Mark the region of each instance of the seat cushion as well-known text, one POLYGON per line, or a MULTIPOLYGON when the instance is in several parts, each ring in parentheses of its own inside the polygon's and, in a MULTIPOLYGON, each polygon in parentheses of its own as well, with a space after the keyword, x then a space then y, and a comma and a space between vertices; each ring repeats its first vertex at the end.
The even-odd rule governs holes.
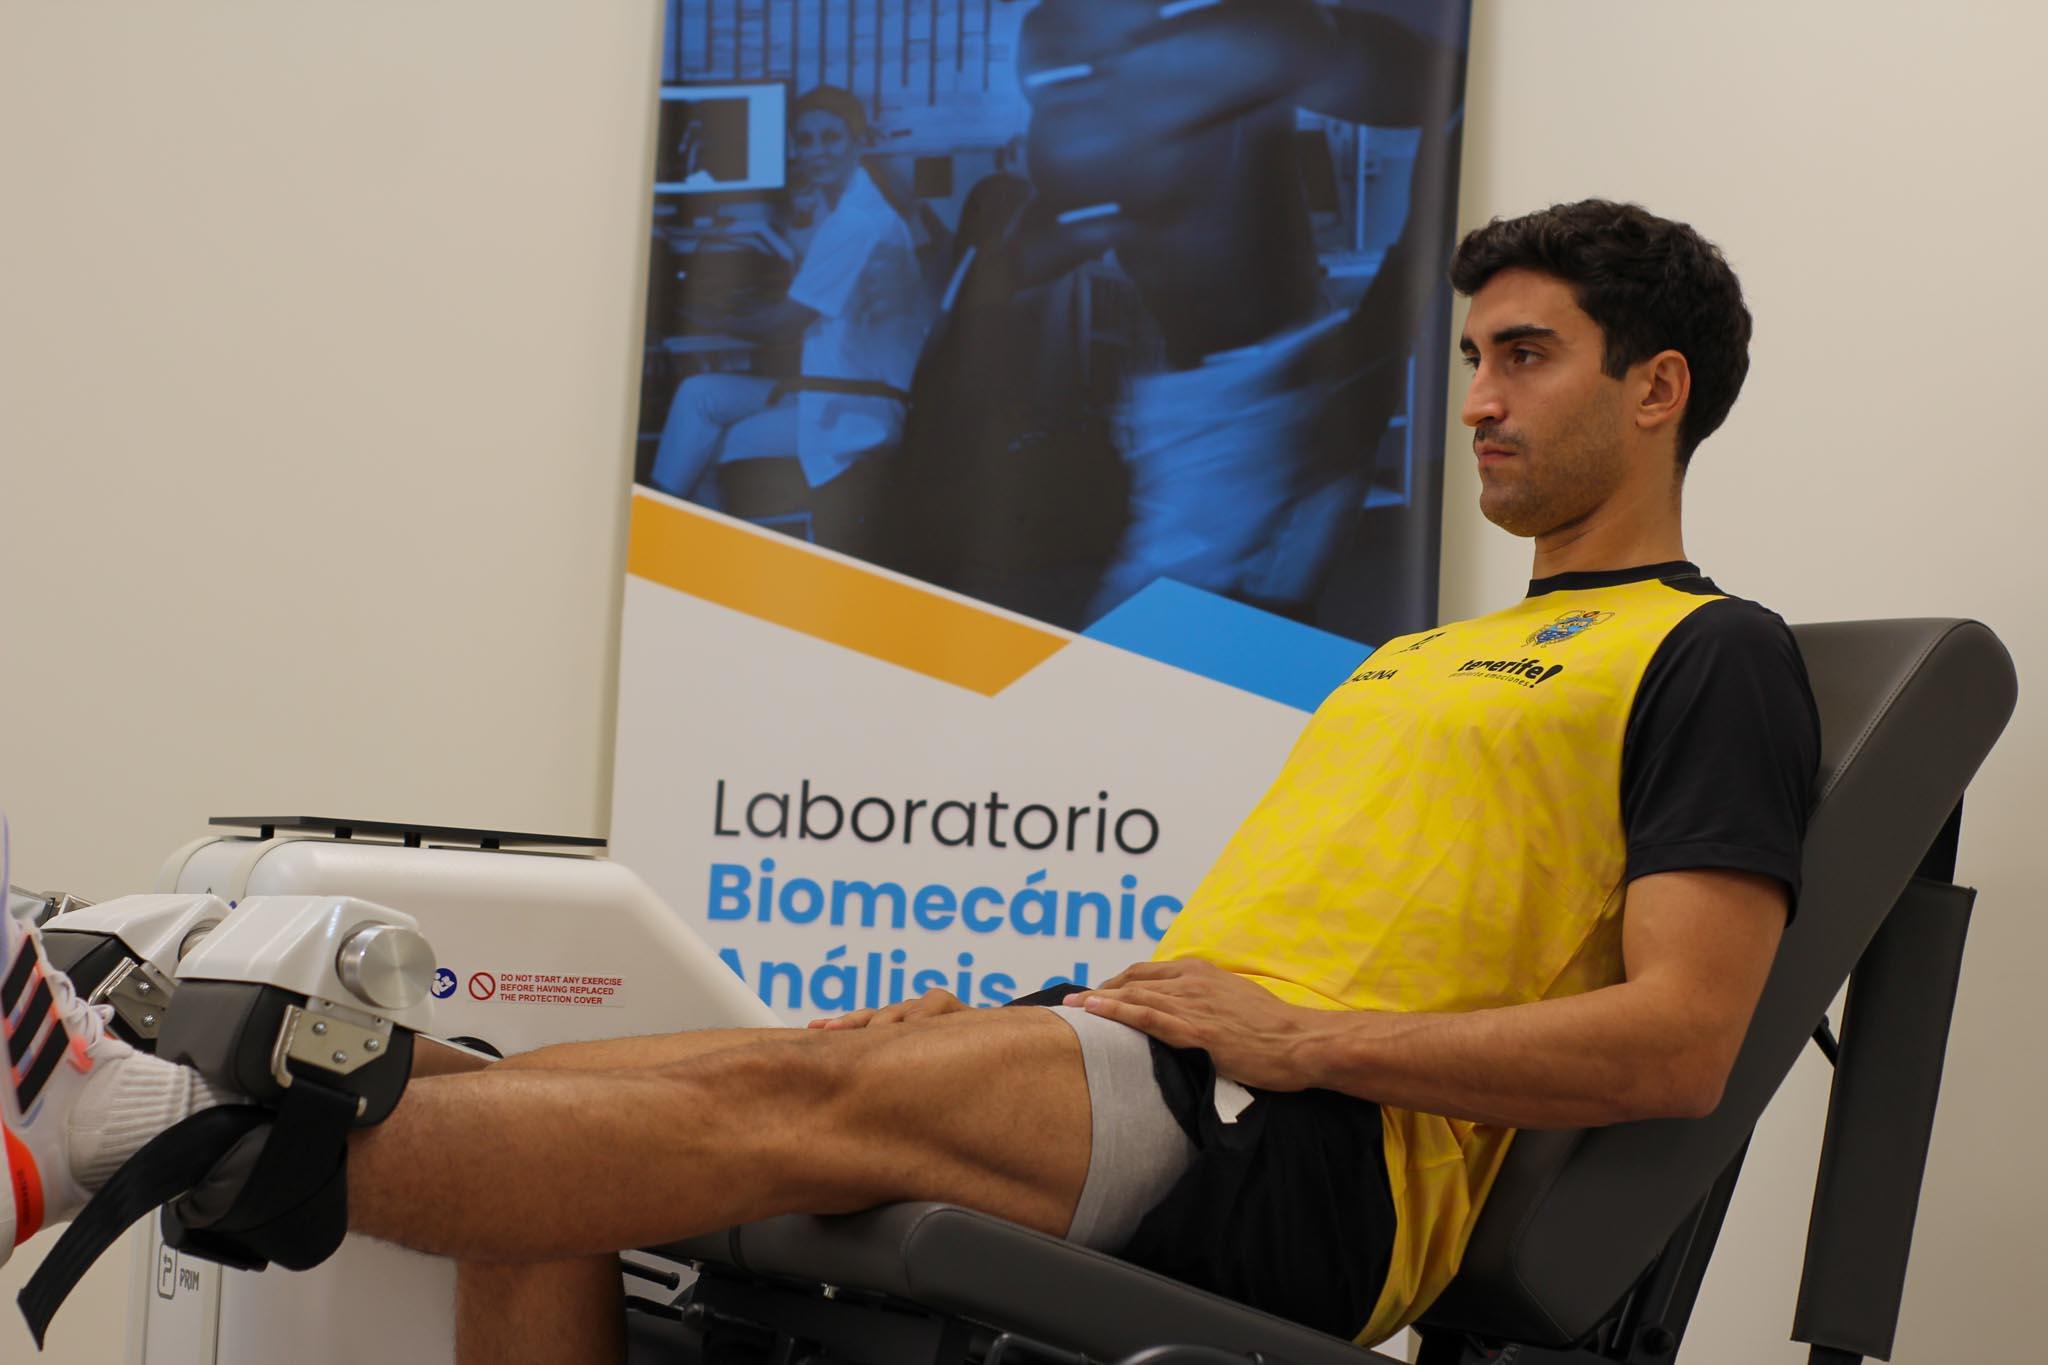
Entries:
POLYGON ((791 1215, 736 1227, 651 1250, 674 1259, 720 1263, 757 1274, 788 1277, 888 1295, 1111 1361, 1160 1344, 1197 1344, 1235 1352, 1261 1351, 1296 1365, 1396 1365, 1394 1358, 1211 1295, 1117 1260, 982 1213, 946 1204, 898 1204, 848 1216, 791 1215))

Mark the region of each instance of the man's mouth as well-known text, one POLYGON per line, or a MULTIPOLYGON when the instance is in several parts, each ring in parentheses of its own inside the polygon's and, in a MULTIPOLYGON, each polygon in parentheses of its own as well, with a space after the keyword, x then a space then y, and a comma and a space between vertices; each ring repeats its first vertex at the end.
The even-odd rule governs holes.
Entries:
POLYGON ((1500 463, 1518 456, 1520 452, 1509 446, 1488 442, 1478 442, 1473 447, 1479 464, 1483 467, 1500 463))

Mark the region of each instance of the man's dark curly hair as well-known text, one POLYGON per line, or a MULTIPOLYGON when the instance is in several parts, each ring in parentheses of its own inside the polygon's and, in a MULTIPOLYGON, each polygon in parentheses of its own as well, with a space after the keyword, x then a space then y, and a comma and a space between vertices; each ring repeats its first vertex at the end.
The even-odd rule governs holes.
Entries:
POLYGON ((1738 281, 1720 251, 1688 225, 1657 217, 1638 205, 1589 198, 1511 219, 1496 219, 1466 235, 1454 255, 1449 278, 1459 294, 1473 295, 1500 271, 1522 267, 1557 278, 1572 287, 1580 308, 1601 328, 1605 341, 1602 372, 1619 379, 1630 366, 1669 348, 1683 354, 1691 371, 1692 391, 1678 428, 1678 466, 1685 468, 1697 446, 1724 422, 1747 374, 1752 323, 1738 281))

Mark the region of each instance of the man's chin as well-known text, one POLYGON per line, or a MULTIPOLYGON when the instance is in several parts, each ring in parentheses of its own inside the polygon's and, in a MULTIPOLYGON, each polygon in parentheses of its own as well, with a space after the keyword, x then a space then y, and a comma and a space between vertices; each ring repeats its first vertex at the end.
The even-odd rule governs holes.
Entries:
POLYGON ((1534 509, 1506 498, 1492 496, 1483 490, 1479 502, 1481 514, 1491 523, 1509 534, 1523 538, 1533 538, 1544 533, 1548 528, 1534 509))

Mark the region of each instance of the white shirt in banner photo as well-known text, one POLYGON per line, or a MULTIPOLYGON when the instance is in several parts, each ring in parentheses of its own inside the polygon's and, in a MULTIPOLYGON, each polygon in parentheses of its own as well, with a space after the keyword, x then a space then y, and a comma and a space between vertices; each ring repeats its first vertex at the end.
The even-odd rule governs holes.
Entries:
MULTIPOLYGON (((837 379, 883 383, 907 393, 924 333, 917 260, 910 228, 864 168, 855 168, 837 204, 819 225, 790 287, 788 298, 820 314, 804 333, 801 369, 806 379, 837 379)), ((863 453, 894 443, 901 434, 905 401, 877 394, 848 394, 806 390, 798 395, 798 458, 808 484, 819 488, 850 468, 863 453)))

